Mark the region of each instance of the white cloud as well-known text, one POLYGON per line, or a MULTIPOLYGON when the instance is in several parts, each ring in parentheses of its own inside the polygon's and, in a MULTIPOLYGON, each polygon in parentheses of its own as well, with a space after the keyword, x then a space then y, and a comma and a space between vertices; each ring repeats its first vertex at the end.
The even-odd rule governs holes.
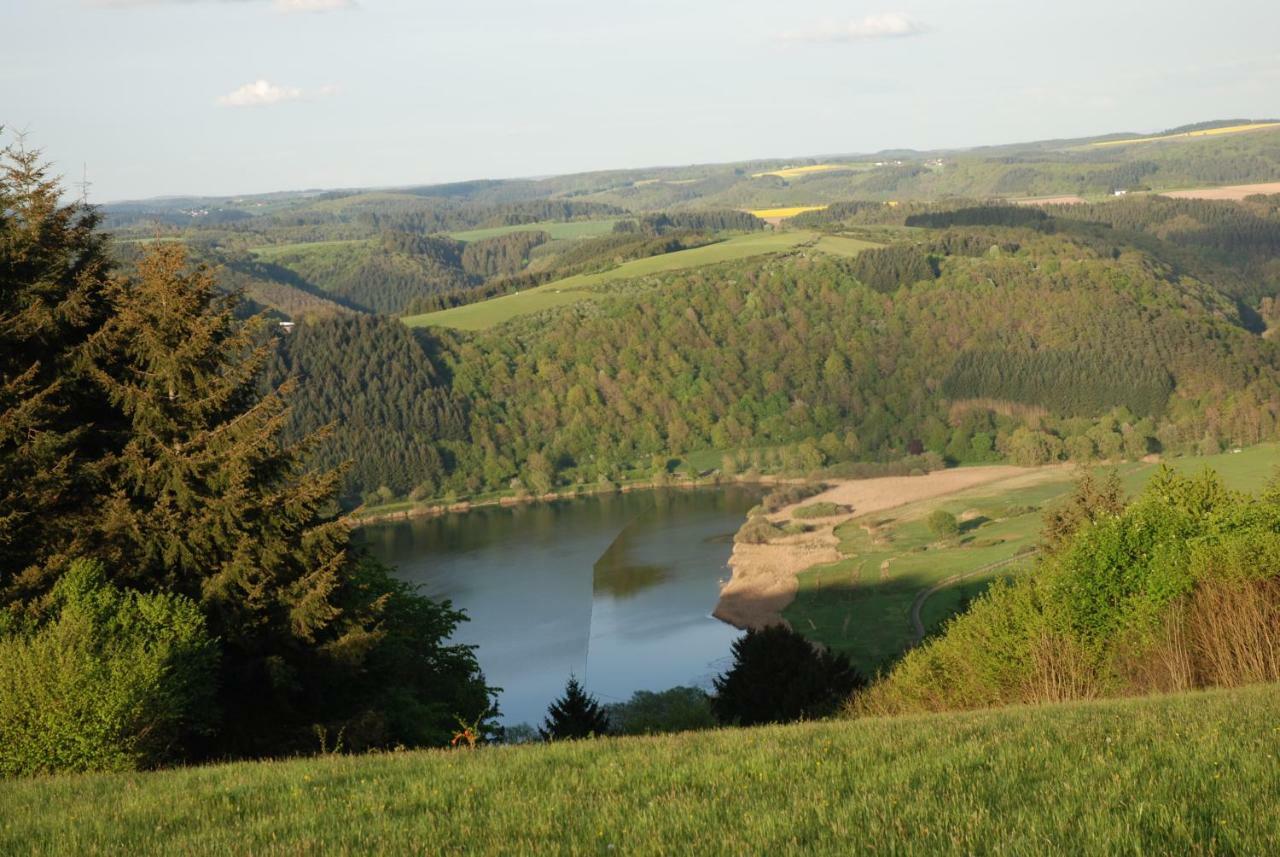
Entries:
POLYGON ((928 32, 930 27, 905 15, 894 13, 886 13, 844 22, 826 21, 814 28, 807 30, 782 32, 779 36, 781 40, 789 42, 849 42, 910 37, 928 32))
POLYGON ((301 99, 305 96, 302 89, 295 87, 285 87, 273 84, 264 79, 260 79, 254 82, 246 84, 225 95, 219 96, 216 100, 219 105, 227 107, 241 107, 268 106, 301 99))

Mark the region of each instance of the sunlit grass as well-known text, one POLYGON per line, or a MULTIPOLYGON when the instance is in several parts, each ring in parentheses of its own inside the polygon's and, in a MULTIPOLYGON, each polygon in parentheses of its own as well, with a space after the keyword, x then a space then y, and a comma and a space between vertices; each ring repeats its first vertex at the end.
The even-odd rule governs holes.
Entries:
POLYGON ((786 219, 808 211, 826 210, 827 205, 813 205, 811 206, 798 206, 749 210, 749 213, 761 219, 786 219))
POLYGON ((1280 685, 1234 691, 941 715, 847 721, 536 746, 244 763, 143 774, 61 777, 9 782, 0 787, 0 854, 258 855, 331 854, 1038 854, 1266 854, 1280 851, 1280 727, 1280 685))
POLYGON ((789 178, 825 172, 840 171, 851 171, 868 168, 869 165, 825 164, 817 164, 782 168, 775 170, 765 171, 752 174, 751 178, 760 178, 766 176, 774 176, 782 178, 789 178))
POLYGON ((1220 127, 1172 134, 1094 142, 1089 145, 1093 147, 1109 147, 1157 141, 1225 135, 1271 128, 1280 127, 1280 122, 1262 122, 1220 127))

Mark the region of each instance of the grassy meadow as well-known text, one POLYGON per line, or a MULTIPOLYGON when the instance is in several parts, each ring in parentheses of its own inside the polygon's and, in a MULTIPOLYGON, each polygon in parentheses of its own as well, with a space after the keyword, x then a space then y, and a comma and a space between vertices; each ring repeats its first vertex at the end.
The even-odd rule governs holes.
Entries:
POLYGON ((807 206, 798 206, 753 209, 748 212, 761 220, 783 220, 805 212, 827 209, 828 205, 809 205, 807 206))
POLYGON ((448 232, 448 236, 458 240, 469 242, 498 237, 516 232, 533 231, 542 231, 548 233, 552 240, 569 240, 587 238, 610 234, 619 218, 578 221, 549 221, 448 232))
MULTIPOLYGON (((835 529, 843 560, 800 573, 796 598, 782 613, 793 627, 812 638, 847 654, 865 671, 871 674, 893 662, 916 640, 917 632, 910 613, 919 594, 955 576, 965 576, 931 594, 920 608, 920 619, 927 634, 936 630, 969 599, 981 593, 992 580, 1027 569, 1040 534, 1043 509, 1070 492, 1076 477, 1075 468, 1057 465, 943 497, 917 502, 884 512, 855 517, 835 529), (961 521, 961 534, 952 541, 941 540, 929 530, 925 518, 936 509, 949 511, 961 521)), ((1254 493, 1264 485, 1280 462, 1280 444, 1263 444, 1236 453, 1168 459, 1169 467, 1189 475, 1209 467, 1220 473, 1228 487, 1254 493)), ((1128 463, 1117 468, 1126 491, 1131 497, 1140 491, 1159 465, 1148 463, 1128 463)))
POLYGON ((0 853, 41 855, 328 854, 1036 854, 1265 854, 1280 848, 1280 726, 1280 686, 1264 685, 1240 690, 912 717, 825 721, 784 726, 462 751, 432 751, 229 764, 149 773, 69 776, 12 781, 0 786, 0 853))
POLYGON ((1229 126, 1225 126, 1170 134, 1114 140, 1107 140, 1094 142, 1088 145, 1093 148, 1106 147, 1113 147, 1138 143, 1206 137, 1212 137, 1280 127, 1280 122, 1256 122, 1229 126))
POLYGON ((411 327, 442 326, 465 330, 485 329, 513 318, 557 306, 600 297, 606 293, 590 291, 595 287, 613 282, 789 250, 815 238, 811 232, 760 232, 739 236, 705 246, 627 262, 602 272, 572 276, 513 294, 422 315, 404 317, 403 322, 411 327))
POLYGON ((789 167, 750 174, 752 178, 761 178, 767 176, 772 176, 785 179, 805 176, 820 173, 839 171, 855 171, 872 169, 874 165, 870 164, 816 164, 810 165, 789 167))

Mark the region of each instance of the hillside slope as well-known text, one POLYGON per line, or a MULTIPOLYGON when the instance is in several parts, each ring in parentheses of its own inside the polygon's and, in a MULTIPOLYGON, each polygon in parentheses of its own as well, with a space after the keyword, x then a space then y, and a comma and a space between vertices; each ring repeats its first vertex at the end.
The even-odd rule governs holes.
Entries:
POLYGON ((1234 691, 949 715, 845 721, 555 745, 246 763, 146 774, 67 777, 7 783, 0 791, 0 852, 37 854, 425 853, 510 854, 884 854, 1275 853, 1280 845, 1280 733, 1275 724, 1280 685, 1234 691))

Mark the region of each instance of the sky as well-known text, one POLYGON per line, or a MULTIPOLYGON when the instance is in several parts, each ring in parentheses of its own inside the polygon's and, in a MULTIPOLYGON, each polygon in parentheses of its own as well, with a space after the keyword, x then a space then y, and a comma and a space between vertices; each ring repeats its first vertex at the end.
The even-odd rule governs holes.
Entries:
POLYGON ((1273 0, 1056 0, 941 0, 846 2, 825 0, 95 0, 0 0, 0 125, 26 134, 71 182, 87 173, 93 202, 171 195, 230 195, 311 188, 370 187, 906 148, 950 148, 1124 131, 1149 132, 1203 119, 1280 117, 1280 4, 1273 0))

